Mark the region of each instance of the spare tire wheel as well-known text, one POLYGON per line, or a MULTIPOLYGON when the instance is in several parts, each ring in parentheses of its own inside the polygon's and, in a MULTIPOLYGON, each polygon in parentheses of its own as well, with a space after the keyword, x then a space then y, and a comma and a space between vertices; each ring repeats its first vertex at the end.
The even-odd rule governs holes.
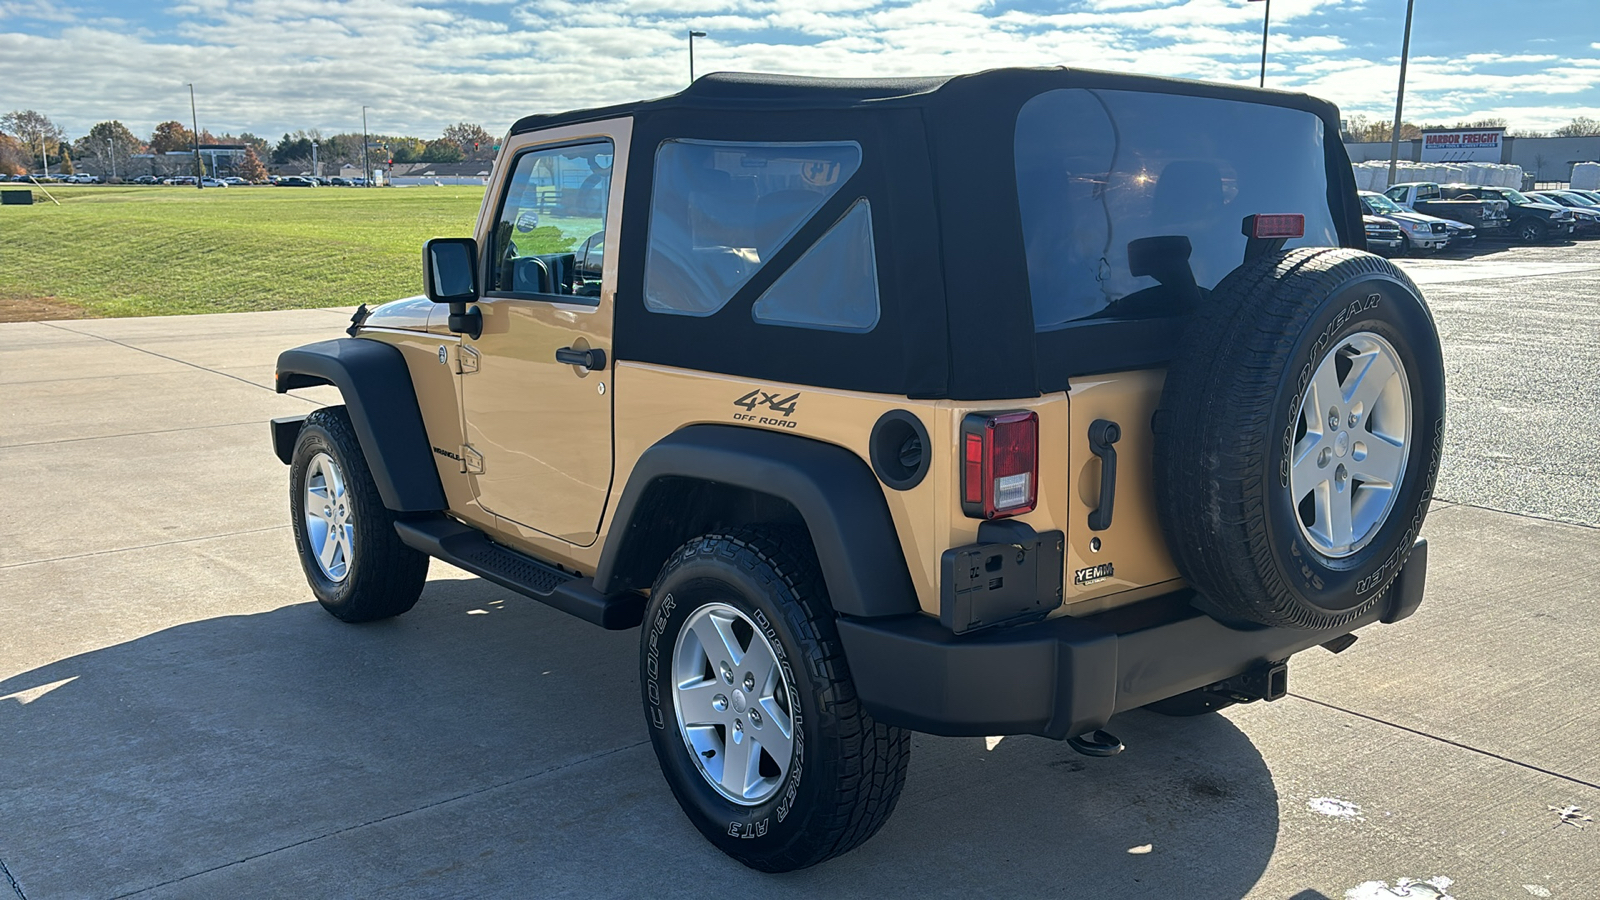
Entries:
POLYGON ((1414 283, 1391 262, 1351 249, 1302 248, 1259 257, 1227 275, 1194 317, 1167 377, 1155 420, 1155 479, 1162 530, 1180 571, 1198 593, 1196 605, 1227 623, 1333 629, 1367 614, 1386 592, 1409 554, 1432 497, 1442 439, 1445 405, 1442 355, 1432 315, 1414 283))

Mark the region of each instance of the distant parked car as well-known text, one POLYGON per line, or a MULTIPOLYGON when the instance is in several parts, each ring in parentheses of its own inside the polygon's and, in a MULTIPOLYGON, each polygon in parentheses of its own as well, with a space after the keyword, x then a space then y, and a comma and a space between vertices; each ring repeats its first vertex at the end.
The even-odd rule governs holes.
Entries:
POLYGON ((285 187, 317 187, 316 182, 306 177, 300 176, 284 176, 276 180, 276 186, 285 187))
POLYGON ((1452 223, 1448 220, 1405 209, 1382 194, 1362 191, 1360 197, 1365 214, 1389 220, 1400 228, 1402 245, 1399 255, 1408 255, 1417 251, 1436 251, 1444 248, 1451 238, 1448 227, 1452 223))
POLYGON ((1399 255, 1404 246, 1404 237, 1399 226, 1387 219, 1371 215, 1363 215, 1368 252, 1386 256, 1399 255))
POLYGON ((1536 201, 1567 207, 1576 218, 1576 236, 1600 236, 1600 204, 1576 192, 1561 190, 1547 190, 1528 193, 1529 198, 1536 201))
POLYGON ((1449 184, 1441 187, 1446 199, 1505 200, 1509 205, 1510 224, 1509 232, 1512 237, 1527 243, 1564 239, 1573 235, 1576 228, 1576 218, 1573 213, 1558 204, 1537 202, 1515 189, 1475 185, 1449 184))

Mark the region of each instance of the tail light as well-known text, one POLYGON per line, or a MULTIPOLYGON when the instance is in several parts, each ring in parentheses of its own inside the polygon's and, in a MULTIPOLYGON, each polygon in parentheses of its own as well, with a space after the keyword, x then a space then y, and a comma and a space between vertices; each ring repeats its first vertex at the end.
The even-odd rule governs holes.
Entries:
POLYGON ((1036 506, 1038 482, 1038 417, 1033 411, 998 414, 974 413, 964 417, 961 430, 962 464, 962 507, 965 514, 973 518, 991 519, 1019 515, 1033 510, 1036 506))
POLYGON ((1282 239, 1303 237, 1305 232, 1305 217, 1301 214, 1258 214, 1251 217, 1253 221, 1248 236, 1259 239, 1282 239))

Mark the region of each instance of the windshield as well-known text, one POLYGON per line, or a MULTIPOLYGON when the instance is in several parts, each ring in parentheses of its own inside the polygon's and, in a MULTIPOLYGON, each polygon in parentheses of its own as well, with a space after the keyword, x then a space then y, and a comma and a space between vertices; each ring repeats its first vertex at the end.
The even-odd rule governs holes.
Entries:
POLYGON ((1322 120, 1310 112, 1256 103, 1149 92, 1061 89, 1033 96, 1019 111, 1015 135, 1016 183, 1036 330, 1049 331, 1088 318, 1144 318, 1181 314, 1194 293, 1170 282, 1186 281, 1181 248, 1187 242, 1194 285, 1208 291, 1243 261, 1247 240, 1240 230, 1246 216, 1263 213, 1304 214, 1305 234, 1286 246, 1338 246, 1339 239, 1330 207, 1322 120), (1159 272, 1167 284, 1147 273, 1159 272))
POLYGON ((1385 196, 1377 194, 1362 195, 1362 200, 1366 205, 1369 213, 1376 214, 1387 214, 1404 212, 1403 208, 1385 196))

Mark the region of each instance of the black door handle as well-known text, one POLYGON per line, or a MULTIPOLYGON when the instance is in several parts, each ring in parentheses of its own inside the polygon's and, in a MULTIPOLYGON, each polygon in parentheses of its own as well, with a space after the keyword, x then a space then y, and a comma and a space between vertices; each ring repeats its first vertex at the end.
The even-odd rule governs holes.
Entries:
POLYGON ((606 355, 604 351, 599 349, 590 349, 584 350, 568 347, 555 350, 555 358, 557 362, 581 366, 591 370, 605 369, 606 364, 606 355))
POLYGON ((1088 436, 1091 451, 1102 460, 1099 506, 1089 514, 1088 523, 1091 530, 1102 531, 1110 528, 1113 513, 1116 477, 1117 456, 1113 445, 1120 440, 1120 428, 1117 423, 1097 418, 1089 427, 1088 436))

